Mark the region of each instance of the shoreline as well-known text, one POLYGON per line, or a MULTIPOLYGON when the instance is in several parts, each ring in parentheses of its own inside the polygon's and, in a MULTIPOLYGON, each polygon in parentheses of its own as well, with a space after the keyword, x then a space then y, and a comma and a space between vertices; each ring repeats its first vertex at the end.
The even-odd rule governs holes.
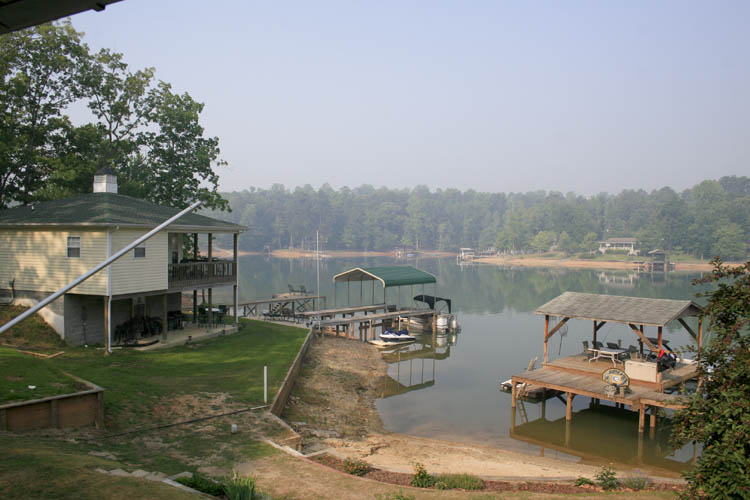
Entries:
MULTIPOLYGON (((502 266, 539 267, 614 270, 626 270, 635 271, 635 266, 633 262, 629 261, 609 261, 574 259, 548 259, 536 257, 514 257, 510 258, 498 256, 496 257, 486 257, 475 259, 474 263, 480 264, 502 266)), ((676 262, 674 272, 690 272, 711 271, 712 267, 710 263, 690 262, 676 262)))
MULTIPOLYGON (((535 477, 537 481, 558 482, 583 477, 593 478, 599 471, 601 464, 590 464, 583 459, 565 460, 540 456, 522 451, 453 440, 394 433, 385 429, 374 402, 381 396, 382 381, 387 372, 387 366, 374 346, 349 339, 324 336, 316 339, 311 346, 282 417, 302 438, 304 455, 326 453, 340 459, 350 457, 364 460, 380 470, 396 473, 411 473, 415 462, 423 463, 431 473, 471 473, 484 478, 517 481, 525 481, 535 477)), ((660 482, 681 483, 680 477, 650 473, 649 477, 660 482)), ((633 470, 620 464, 620 472, 633 470)))

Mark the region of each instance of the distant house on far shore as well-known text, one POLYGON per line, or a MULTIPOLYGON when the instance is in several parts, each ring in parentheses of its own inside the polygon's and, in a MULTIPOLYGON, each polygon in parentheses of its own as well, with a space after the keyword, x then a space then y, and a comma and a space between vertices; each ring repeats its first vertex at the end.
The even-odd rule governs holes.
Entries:
POLYGON ((620 238, 608 238, 607 240, 599 242, 599 252, 605 255, 608 251, 619 250, 626 250, 629 255, 639 255, 639 250, 635 250, 638 242, 636 238, 628 237, 622 237, 620 238))

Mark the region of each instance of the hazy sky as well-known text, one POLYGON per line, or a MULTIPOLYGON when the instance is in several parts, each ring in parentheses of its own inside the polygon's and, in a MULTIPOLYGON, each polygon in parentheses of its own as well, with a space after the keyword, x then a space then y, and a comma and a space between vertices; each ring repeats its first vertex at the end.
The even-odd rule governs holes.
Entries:
POLYGON ((207 134, 219 137, 223 157, 230 165, 220 169, 222 190, 238 190, 253 186, 321 184, 408 187, 419 185, 508 192, 543 189, 584 194, 628 188, 653 189, 668 185, 680 191, 706 178, 750 173, 750 1, 450 1, 246 1, 124 0, 100 13, 89 12, 71 18, 92 48, 107 47, 123 53, 133 69, 154 66, 158 77, 207 104, 201 118, 207 134))

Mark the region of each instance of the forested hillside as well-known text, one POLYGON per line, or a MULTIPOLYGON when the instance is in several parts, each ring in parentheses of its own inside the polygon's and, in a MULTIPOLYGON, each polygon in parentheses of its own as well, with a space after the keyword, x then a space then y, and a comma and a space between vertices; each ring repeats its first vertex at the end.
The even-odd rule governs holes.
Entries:
POLYGON ((431 191, 424 186, 401 190, 364 186, 335 190, 326 184, 316 191, 310 185, 289 190, 280 184, 268 189, 253 189, 223 194, 233 208, 231 213, 207 212, 213 216, 245 225, 250 229, 241 236, 241 248, 247 250, 294 247, 314 248, 316 230, 320 231, 322 246, 327 249, 390 250, 398 246, 445 250, 455 250, 462 246, 482 248, 493 246, 502 251, 546 250, 553 246, 568 253, 595 249, 597 240, 620 236, 636 236, 646 250, 659 247, 691 253, 697 257, 719 255, 727 259, 744 258, 750 237, 750 178, 733 176, 702 182, 680 193, 666 187, 656 191, 626 190, 614 195, 604 193, 589 197, 541 191, 525 193, 485 193, 452 189, 431 191))

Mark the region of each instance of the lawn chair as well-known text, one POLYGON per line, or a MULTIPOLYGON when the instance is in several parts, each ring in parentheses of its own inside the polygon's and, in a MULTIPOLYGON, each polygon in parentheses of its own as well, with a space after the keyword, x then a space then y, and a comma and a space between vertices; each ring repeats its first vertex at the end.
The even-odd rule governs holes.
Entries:
POLYGON ((602 343, 597 341, 594 341, 593 343, 594 349, 603 349, 604 347, 602 343))
POLYGON ((200 326, 204 325, 208 325, 209 320, 208 317, 208 310, 206 306, 204 305, 199 305, 198 308, 198 325, 200 326))
POLYGON ((613 349, 620 349, 620 347, 617 343, 611 342, 607 342, 606 344, 608 348, 613 349))
POLYGON ((308 293, 305 286, 303 285, 299 285, 299 292, 306 295, 308 293))

